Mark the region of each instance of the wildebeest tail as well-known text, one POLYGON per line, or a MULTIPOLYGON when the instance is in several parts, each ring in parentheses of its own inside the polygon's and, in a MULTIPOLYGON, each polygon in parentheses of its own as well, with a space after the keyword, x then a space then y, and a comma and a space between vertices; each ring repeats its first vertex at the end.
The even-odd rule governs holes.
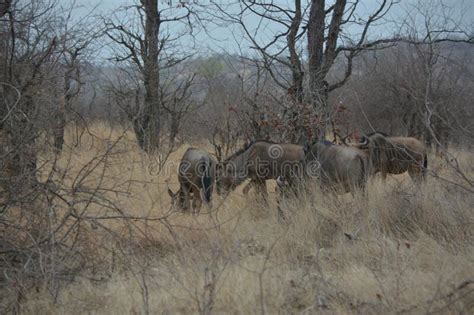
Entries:
POLYGON ((427 177, 426 176, 428 164, 428 160, 427 155, 426 153, 424 156, 423 164, 422 173, 423 178, 427 177))
POLYGON ((210 202, 212 193, 212 180, 210 163, 208 159, 204 160, 203 161, 203 171, 201 179, 203 200, 206 202, 210 202))

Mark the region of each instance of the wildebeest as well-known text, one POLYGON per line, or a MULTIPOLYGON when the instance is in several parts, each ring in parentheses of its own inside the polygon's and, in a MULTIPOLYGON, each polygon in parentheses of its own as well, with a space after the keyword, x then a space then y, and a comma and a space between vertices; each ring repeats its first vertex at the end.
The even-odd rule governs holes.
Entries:
POLYGON ((368 157, 366 153, 359 149, 348 146, 336 145, 328 141, 321 141, 315 143, 305 150, 306 174, 309 176, 316 177, 320 183, 323 189, 332 189, 336 192, 343 193, 349 192, 354 193, 357 189, 365 191, 368 173, 368 157))
POLYGON ((362 137, 361 142, 353 146, 366 150, 369 156, 372 173, 380 172, 385 180, 388 174, 401 174, 408 171, 411 178, 416 182, 420 182, 425 176, 428 162, 427 157, 427 150, 424 144, 417 139, 412 137, 390 137, 383 133, 379 132, 375 132, 362 137))
POLYGON ((210 203, 215 179, 216 160, 205 151, 194 148, 189 148, 183 156, 179 165, 178 178, 180 184, 180 188, 175 194, 168 187, 168 192, 172 199, 173 204, 178 206, 181 210, 186 211, 190 209, 190 201, 192 198, 192 209, 194 213, 199 213, 203 201, 210 203))
MULTIPOLYGON (((242 149, 234 153, 220 164, 217 171, 216 187, 218 193, 227 192, 234 189, 249 177, 253 181, 251 182, 265 198, 267 194, 266 184, 266 180, 275 179, 279 177, 283 178, 291 184, 301 177, 303 171, 304 159, 304 151, 302 146, 293 144, 277 143, 263 140, 259 140, 251 143, 242 149)), ((249 185, 244 189, 248 191, 249 185)))

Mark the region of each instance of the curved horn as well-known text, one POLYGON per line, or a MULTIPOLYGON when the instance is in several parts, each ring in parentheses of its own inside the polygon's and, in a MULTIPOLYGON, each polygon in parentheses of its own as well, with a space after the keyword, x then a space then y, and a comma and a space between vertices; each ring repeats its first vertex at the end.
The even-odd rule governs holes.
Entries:
POLYGON ((365 134, 364 136, 362 136, 361 140, 362 142, 358 143, 361 145, 359 146, 364 146, 368 145, 369 141, 367 136, 366 138, 365 134))
POLYGON ((171 189, 169 185, 168 181, 165 181, 165 183, 167 187, 167 191, 171 198, 172 196, 172 198, 178 193, 174 193, 171 189))
POLYGON ((341 138, 342 143, 345 145, 349 145, 346 141, 346 140, 349 136, 350 135, 346 135, 346 136, 341 138))

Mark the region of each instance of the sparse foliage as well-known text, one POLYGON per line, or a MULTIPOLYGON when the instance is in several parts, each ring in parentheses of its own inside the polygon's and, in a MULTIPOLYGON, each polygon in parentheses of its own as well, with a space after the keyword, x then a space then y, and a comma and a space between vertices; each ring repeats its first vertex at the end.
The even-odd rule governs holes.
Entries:
MULTIPOLYGON (((8 0, 0 2, 0 313, 159 313, 444 313, 463 314, 474 313, 473 226, 474 187, 472 101, 474 95, 473 38, 465 19, 468 9, 461 3, 386 0, 230 1, 141 0, 119 7, 99 6, 87 10, 74 1, 38 0, 8 0), (411 182, 406 174, 388 176, 384 182, 377 176, 348 178, 348 185, 363 178, 363 194, 337 195, 327 193, 329 185, 321 188, 321 164, 314 163, 320 178, 296 172, 282 173, 266 186, 267 182, 221 171, 232 155, 243 171, 258 165, 256 153, 240 156, 234 153, 263 138, 268 161, 280 156, 283 142, 298 153, 298 166, 309 163, 304 145, 322 139, 359 148, 336 147, 326 141, 325 146, 357 154, 361 175, 368 171, 367 161, 396 174, 398 162, 417 171, 420 181, 411 182), (204 151, 196 161, 208 161, 205 177, 195 176, 194 187, 208 188, 193 192, 193 201, 209 200, 201 212, 183 213, 165 191, 177 189, 180 159, 190 146, 214 154, 219 165, 204 151), (413 151, 380 134, 370 148, 353 143, 374 130, 418 139, 423 159, 413 160, 413 151), (215 182, 226 174, 233 192, 210 196, 215 182)), ((329 172, 340 156, 326 159, 329 172)))

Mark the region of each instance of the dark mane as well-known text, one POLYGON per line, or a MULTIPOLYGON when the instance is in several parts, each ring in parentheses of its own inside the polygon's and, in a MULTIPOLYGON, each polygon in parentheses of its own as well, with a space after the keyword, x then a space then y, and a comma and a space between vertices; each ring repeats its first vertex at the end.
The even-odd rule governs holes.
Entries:
POLYGON ((258 140, 252 141, 252 144, 259 143, 275 144, 283 144, 280 142, 275 142, 270 140, 264 139, 260 139, 258 140))
POLYGON ((223 162, 227 162, 237 156, 241 154, 246 151, 249 147, 255 143, 255 141, 250 141, 252 142, 248 143, 242 148, 233 153, 224 160, 223 162))
POLYGON ((240 155, 246 151, 250 147, 254 144, 258 142, 262 142, 272 144, 276 144, 278 143, 268 140, 264 139, 261 139, 257 140, 253 140, 248 143, 242 148, 238 150, 225 159, 224 162, 227 162, 232 159, 240 155))
POLYGON ((370 137, 376 134, 379 134, 385 137, 388 137, 388 134, 385 133, 380 131, 376 131, 372 132, 364 135, 367 137, 370 137))

